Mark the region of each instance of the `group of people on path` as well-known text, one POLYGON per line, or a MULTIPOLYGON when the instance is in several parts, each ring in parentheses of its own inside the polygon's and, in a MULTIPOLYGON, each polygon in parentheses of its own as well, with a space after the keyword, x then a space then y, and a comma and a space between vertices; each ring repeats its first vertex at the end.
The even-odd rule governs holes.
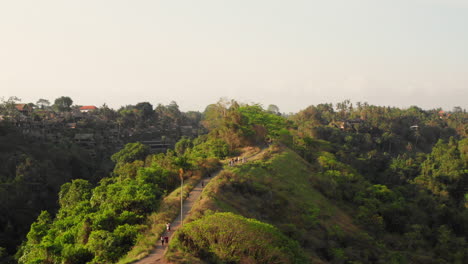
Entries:
POLYGON ((229 164, 230 166, 234 166, 239 163, 244 163, 246 162, 246 158, 244 157, 240 158, 242 157, 238 157, 234 158, 233 157, 230 161, 229 159, 229 164))
POLYGON ((163 245, 164 247, 165 242, 167 245, 169 241, 169 233, 171 230, 171 225, 170 223, 166 223, 166 230, 165 234, 162 235, 160 239, 162 247, 163 245))
MULTIPOLYGON (((164 246, 164 244, 168 244, 169 240, 169 234, 171 230, 171 225, 168 221, 168 223, 166 223, 166 232, 160 237, 161 245, 164 246)), ((207 173, 208 178, 211 178, 212 176, 210 172, 207 173)), ((203 188, 205 184, 203 178, 202 181, 202 186, 203 188)), ((242 160, 239 158, 237 158, 237 162, 239 162, 242 160)), ((242 162, 245 162, 245 158, 243 158, 242 162)))

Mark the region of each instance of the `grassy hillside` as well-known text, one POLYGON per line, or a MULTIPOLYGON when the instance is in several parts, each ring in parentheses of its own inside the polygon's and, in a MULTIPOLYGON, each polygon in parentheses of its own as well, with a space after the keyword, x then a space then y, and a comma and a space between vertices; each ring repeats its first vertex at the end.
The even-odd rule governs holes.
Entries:
POLYGON ((175 239, 171 244, 171 248, 179 252, 172 254, 171 259, 176 261, 188 263, 258 263, 271 264, 298 263, 296 264, 308 263, 298 243, 288 238, 273 226, 254 219, 250 219, 231 213, 217 213, 204 216, 200 219, 187 224, 180 230, 179 230, 175 239))
MULTIPOLYGON (((340 263, 346 260, 361 261, 365 263, 383 258, 383 250, 374 244, 374 240, 363 230, 354 224, 351 215, 354 211, 347 212, 328 199, 314 187, 321 177, 312 166, 288 149, 277 147, 272 147, 265 151, 254 161, 233 168, 229 167, 207 186, 201 200, 192 211, 191 220, 197 219, 213 211, 230 212, 274 225, 286 235, 299 243, 306 252, 312 263, 340 263)), ((178 248, 174 247, 169 255, 177 255, 178 248)))

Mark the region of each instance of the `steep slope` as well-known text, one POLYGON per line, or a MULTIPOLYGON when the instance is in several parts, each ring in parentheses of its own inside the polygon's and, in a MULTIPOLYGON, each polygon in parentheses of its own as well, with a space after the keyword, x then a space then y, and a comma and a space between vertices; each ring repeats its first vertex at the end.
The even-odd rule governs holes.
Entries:
MULTIPOLYGON (((368 263, 382 258, 382 251, 374 245, 371 237, 363 230, 354 224, 351 215, 353 211, 347 212, 325 197, 314 186, 319 179, 312 166, 303 160, 296 154, 288 149, 277 147, 270 147, 258 160, 232 168, 228 168, 216 178, 212 180, 205 190, 200 201, 192 211, 190 219, 197 219, 214 212, 230 212, 271 224, 276 227, 290 238, 297 241, 307 253, 312 263, 340 262, 346 260, 362 261, 368 263)), ((168 255, 169 259, 175 262, 182 262, 179 257, 180 249, 175 246, 168 255)), ((186 237, 178 237, 179 240, 189 239, 186 237)))

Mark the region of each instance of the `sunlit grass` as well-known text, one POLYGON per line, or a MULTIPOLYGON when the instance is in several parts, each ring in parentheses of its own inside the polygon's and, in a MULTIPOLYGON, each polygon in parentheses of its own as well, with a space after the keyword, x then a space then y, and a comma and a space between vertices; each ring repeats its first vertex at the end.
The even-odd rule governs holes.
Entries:
MULTIPOLYGON (((188 220, 192 221, 200 218, 208 213, 217 212, 231 212, 251 218, 255 218, 276 225, 285 233, 302 236, 309 232, 314 233, 324 229, 328 230, 337 227, 350 235, 360 230, 354 223, 348 213, 339 208, 335 202, 328 199, 314 186, 318 179, 322 176, 314 165, 307 162, 294 152, 286 148, 276 146, 272 146, 253 158, 246 163, 233 167, 226 166, 224 171, 214 179, 206 186, 201 198, 194 206, 188 220)), ((314 252, 310 252, 311 260, 319 261, 314 252)), ((318 242, 321 238, 313 238, 318 242)), ((172 252, 173 255, 179 252, 172 252)))

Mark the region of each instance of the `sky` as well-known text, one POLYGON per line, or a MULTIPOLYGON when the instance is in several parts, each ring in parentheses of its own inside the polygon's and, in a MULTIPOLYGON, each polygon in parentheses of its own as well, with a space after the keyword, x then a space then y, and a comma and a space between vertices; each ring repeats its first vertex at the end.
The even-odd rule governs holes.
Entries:
POLYGON ((144 102, 168 104, 175 100, 183 111, 194 110, 203 111, 208 104, 215 103, 223 97, 245 103, 276 104, 282 113, 296 112, 310 105, 340 102, 347 99, 373 104, 406 108, 413 105, 427 109, 440 108, 450 110, 455 106, 468 107, 468 0, 209 0, 22 0, 8 1, 0 1, 0 97, 18 96, 24 102, 36 102, 40 97, 52 101, 61 96, 70 96, 75 104, 100 106, 104 103, 114 108, 144 102))

